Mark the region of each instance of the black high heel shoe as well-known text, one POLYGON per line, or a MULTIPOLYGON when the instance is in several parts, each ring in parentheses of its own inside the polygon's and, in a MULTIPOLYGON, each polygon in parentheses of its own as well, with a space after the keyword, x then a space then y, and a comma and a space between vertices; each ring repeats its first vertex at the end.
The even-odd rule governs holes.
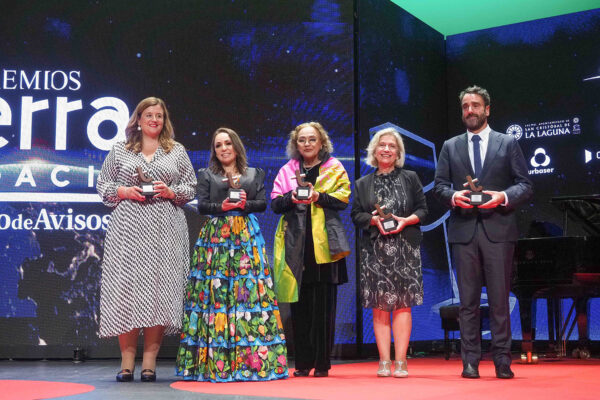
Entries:
POLYGON ((321 370, 315 369, 314 374, 313 372, 314 377, 328 377, 328 370, 321 370))
POLYGON ((293 372, 294 377, 308 377, 310 372, 310 369, 298 369, 293 372))
POLYGON ((133 371, 129 369, 121 369, 116 376, 116 381, 119 382, 129 382, 133 381, 133 371))
POLYGON ((156 374, 154 370, 150 369, 143 369, 140 376, 141 382, 155 382, 156 380, 156 374))

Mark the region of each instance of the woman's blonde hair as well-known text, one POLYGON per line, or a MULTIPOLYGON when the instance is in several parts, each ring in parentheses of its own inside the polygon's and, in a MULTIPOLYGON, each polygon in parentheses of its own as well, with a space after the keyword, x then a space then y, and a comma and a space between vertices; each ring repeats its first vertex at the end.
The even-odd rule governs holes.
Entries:
POLYGON ((388 135, 392 136, 396 139, 397 145, 397 158, 395 162, 395 167, 403 167, 405 160, 405 149, 401 135, 393 128, 385 128, 376 132, 371 139, 368 145, 366 150, 367 154, 366 160, 367 164, 373 167, 378 168, 378 162, 375 156, 375 151, 380 141, 381 137, 388 135))
POLYGON ((318 133, 322 144, 322 148, 319 152, 318 156, 321 161, 325 161, 324 156, 329 155, 333 152, 333 146, 330 140, 328 133, 319 122, 315 122, 314 121, 300 124, 290 132, 286 150, 287 156, 291 159, 295 159, 299 160, 301 156, 297 146, 298 135, 301 130, 307 127, 313 127, 318 133))
POLYGON ((142 131, 138 129, 139 125, 139 121, 144 110, 149 107, 159 105, 163 110, 163 128, 158 139, 160 145, 166 153, 169 153, 175 144, 174 135, 174 129, 171 122, 168 111, 164 102, 162 99, 155 97, 149 97, 144 99, 138 104, 129 121, 125 130, 126 136, 126 149, 139 153, 142 148, 142 141, 143 135, 142 131))
POLYGON ((225 172, 223 166, 216 156, 215 147, 215 140, 217 135, 221 133, 225 133, 229 136, 236 154, 236 167, 239 173, 243 175, 246 171, 247 167, 247 161, 246 150, 240 137, 234 130, 220 126, 213 134, 210 149, 209 168, 213 173, 225 175, 225 172))

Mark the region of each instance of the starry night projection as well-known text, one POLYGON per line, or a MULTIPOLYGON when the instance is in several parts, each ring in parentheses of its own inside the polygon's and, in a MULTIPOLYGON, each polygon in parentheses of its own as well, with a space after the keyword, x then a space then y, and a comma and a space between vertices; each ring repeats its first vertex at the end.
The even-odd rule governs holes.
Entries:
MULTIPOLYGON (((0 233, 2 266, 0 272, 0 343, 31 345, 96 345, 102 343, 97 337, 99 279, 106 219, 111 211, 96 200, 94 183, 111 143, 124 137, 124 127, 134 106, 143 98, 152 95, 164 98, 175 127, 176 139, 186 146, 195 169, 207 166, 211 133, 222 125, 238 131, 246 146, 250 165, 265 169, 267 194, 279 168, 286 162, 285 149, 289 132, 300 123, 313 120, 321 122, 331 135, 336 155, 344 164, 350 176, 354 177, 353 106, 353 45, 351 1, 302 1, 283 4, 279 1, 171 2, 166 9, 162 0, 131 4, 115 1, 66 1, 58 8, 41 1, 11 5, 1 18, 0 62, 2 70, 0 142, 0 233)), ((354 342, 355 304, 354 276, 341 290, 338 311, 338 343, 354 342)), ((269 255, 272 251, 272 241, 278 218, 269 211, 259 216, 269 255)), ((186 209, 191 236, 196 238, 202 221, 192 205, 186 209)), ((354 230, 347 211, 344 215, 351 242, 354 230)), ((349 258, 349 270, 354 271, 354 255, 349 258)))

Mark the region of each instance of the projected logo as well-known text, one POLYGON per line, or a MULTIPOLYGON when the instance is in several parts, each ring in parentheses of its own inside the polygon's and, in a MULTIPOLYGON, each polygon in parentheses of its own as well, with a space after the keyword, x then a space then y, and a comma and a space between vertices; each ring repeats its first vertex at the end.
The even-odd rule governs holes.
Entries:
POLYGON ((511 125, 507 128, 506 133, 514 137, 518 140, 523 136, 523 129, 520 125, 514 124, 512 125, 511 125))
POLYGON ((0 214, 0 231, 5 230, 43 230, 47 231, 56 230, 77 230, 75 231, 89 230, 93 231, 101 229, 106 230, 111 215, 87 214, 89 215, 79 214, 74 214, 74 210, 69 208, 66 214, 55 213, 55 211, 42 208, 35 218, 25 216, 21 213, 14 217, 8 214, 0 214))
POLYGON ((119 98, 106 96, 87 101, 73 97, 82 97, 81 90, 84 85, 81 71, 2 69, 0 81, 0 149, 3 153, 0 166, 0 201, 17 202, 80 202, 85 203, 101 202, 95 191, 95 179, 105 154, 117 140, 125 140, 125 130, 129 117, 129 107, 119 98), (76 138, 81 148, 81 133, 86 134, 87 146, 83 144, 84 150, 75 151, 69 150, 69 139, 76 138), (87 121, 84 132, 72 123, 74 119, 87 121), (16 109, 20 115, 19 121, 12 117, 16 109), (55 124, 49 125, 48 121, 53 119, 55 124))
POLYGON ((551 159, 544 148, 537 148, 534 152, 533 156, 530 159, 530 164, 533 168, 528 171, 529 175, 548 174, 555 172, 553 167, 548 168, 551 162, 551 159))
POLYGON ((579 117, 573 117, 571 118, 558 120, 524 124, 522 128, 519 124, 513 124, 508 127, 506 133, 514 136, 517 140, 522 138, 526 140, 545 140, 567 136, 581 134, 581 126, 579 117))
POLYGON ((593 151, 585 149, 584 150, 584 155, 585 163, 587 164, 593 161, 596 161, 600 160, 600 151, 593 151))

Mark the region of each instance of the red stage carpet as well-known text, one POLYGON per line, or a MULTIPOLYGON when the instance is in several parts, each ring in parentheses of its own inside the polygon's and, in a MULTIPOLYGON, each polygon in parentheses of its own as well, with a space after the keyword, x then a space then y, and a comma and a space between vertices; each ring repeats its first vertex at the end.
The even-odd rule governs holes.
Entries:
POLYGON ((209 394, 224 394, 258 396, 267 396, 279 398, 326 399, 344 400, 397 399, 405 400, 418 399, 459 399, 512 400, 516 399, 539 400, 562 399, 582 399, 597 400, 600 396, 600 360, 589 361, 569 360, 553 362, 542 362, 536 365, 522 365, 514 362, 512 368, 516 376, 513 380, 501 380, 496 378, 492 361, 483 361, 480 366, 480 379, 471 380, 461 378, 462 364, 460 360, 426 359, 411 359, 408 363, 410 376, 406 378, 379 378, 375 376, 377 362, 334 365, 328 378, 298 378, 269 382, 230 383, 218 384, 203 382, 176 382, 170 386, 176 389, 209 394))
POLYGON ((62 382, 36 381, 18 380, 0 380, 0 399, 5 400, 26 400, 45 399, 78 394, 89 392, 95 390, 94 386, 82 384, 62 382))

